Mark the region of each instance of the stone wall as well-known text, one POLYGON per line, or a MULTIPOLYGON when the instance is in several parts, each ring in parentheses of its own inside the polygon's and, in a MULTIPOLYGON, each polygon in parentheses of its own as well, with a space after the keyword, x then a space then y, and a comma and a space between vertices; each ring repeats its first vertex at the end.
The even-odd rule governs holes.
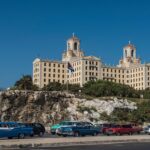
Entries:
POLYGON ((0 117, 1 121, 9 121, 30 122, 40 122, 46 124, 53 124, 58 122, 62 120, 86 120, 99 121, 101 113, 105 112, 109 115, 112 113, 115 108, 127 108, 132 110, 137 109, 136 104, 125 99, 110 98, 109 100, 99 99, 88 100, 86 99, 76 98, 75 95, 64 92, 60 92, 52 91, 54 92, 34 91, 19 91, 15 90, 17 91, 8 91, 0 92, 0 117))

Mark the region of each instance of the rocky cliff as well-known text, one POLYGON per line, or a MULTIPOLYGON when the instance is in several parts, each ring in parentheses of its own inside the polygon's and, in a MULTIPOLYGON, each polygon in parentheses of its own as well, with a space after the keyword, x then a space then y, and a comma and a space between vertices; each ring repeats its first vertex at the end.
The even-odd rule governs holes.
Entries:
POLYGON ((5 92, 0 92, 0 117, 1 121, 9 121, 34 122, 36 121, 41 122, 45 124, 50 123, 52 124, 60 121, 61 120, 88 120, 97 121, 101 120, 101 114, 104 112, 109 115, 112 113, 115 108, 127 108, 132 110, 137 109, 137 108, 136 104, 125 99, 110 98, 109 100, 103 99, 95 99, 89 100, 81 98, 77 98, 75 95, 66 93, 64 92, 58 92, 54 91, 52 92, 36 91, 38 92, 30 91, 3 91, 5 92))

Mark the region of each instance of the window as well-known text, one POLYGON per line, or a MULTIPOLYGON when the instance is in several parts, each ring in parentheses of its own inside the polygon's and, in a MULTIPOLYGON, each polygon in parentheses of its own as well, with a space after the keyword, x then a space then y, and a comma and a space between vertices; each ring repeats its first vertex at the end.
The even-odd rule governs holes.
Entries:
POLYGON ((44 63, 44 66, 46 66, 46 63, 44 63))
POLYGON ((44 68, 44 71, 46 71, 46 68, 44 68))
POLYGON ((70 43, 68 43, 68 49, 70 49, 70 43))
POLYGON ((75 41, 74 46, 74 50, 77 50, 77 43, 75 41))
POLYGON ((134 55, 134 50, 132 50, 131 53, 131 57, 135 56, 134 55))
POLYGON ((125 50, 125 57, 127 57, 127 50, 125 50))

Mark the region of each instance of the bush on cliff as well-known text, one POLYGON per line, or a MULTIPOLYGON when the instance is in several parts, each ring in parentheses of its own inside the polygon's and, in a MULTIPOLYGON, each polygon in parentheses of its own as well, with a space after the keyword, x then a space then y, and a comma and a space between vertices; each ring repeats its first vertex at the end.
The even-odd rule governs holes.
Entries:
POLYGON ((96 80, 98 81, 90 81, 85 84, 84 85, 83 90, 82 90, 84 94, 85 94, 98 97, 105 96, 112 96, 129 97, 133 97, 137 98, 141 96, 140 95, 136 90, 131 87, 130 86, 121 84, 108 81, 100 80, 96 80))
POLYGON ((29 75, 24 75, 21 77, 22 78, 17 81, 16 82, 13 88, 11 89, 25 90, 38 90, 38 88, 35 84, 34 86, 32 82, 32 77, 29 75))

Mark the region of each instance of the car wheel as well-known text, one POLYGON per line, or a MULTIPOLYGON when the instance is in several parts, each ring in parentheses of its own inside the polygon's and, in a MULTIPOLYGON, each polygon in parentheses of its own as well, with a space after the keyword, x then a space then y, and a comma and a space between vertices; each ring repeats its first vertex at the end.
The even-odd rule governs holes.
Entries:
POLYGON ((55 135, 55 132, 51 132, 52 135, 55 135))
POLYGON ((93 136, 97 136, 97 133, 95 132, 94 131, 93 136))
POLYGON ((116 133, 117 136, 121 135, 121 133, 117 132, 116 133))
POLYGON ((74 136, 76 137, 79 137, 80 133, 79 135, 79 132, 74 132, 74 136))
POLYGON ((45 134, 42 132, 40 132, 39 135, 41 137, 45 134))
POLYGON ((25 135, 24 133, 20 133, 18 136, 18 139, 24 139, 25 135))
POLYGON ((30 133, 30 137, 33 137, 34 136, 33 132, 31 135, 30 133))

